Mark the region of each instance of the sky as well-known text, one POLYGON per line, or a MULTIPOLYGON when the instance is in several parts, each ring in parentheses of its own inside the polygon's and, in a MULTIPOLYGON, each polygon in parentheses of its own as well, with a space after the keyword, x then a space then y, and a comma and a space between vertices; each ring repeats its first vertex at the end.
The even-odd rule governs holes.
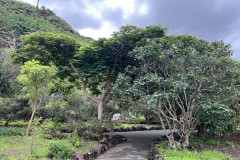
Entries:
MULTIPOLYGON (((103 37, 109 38, 113 32, 118 30, 122 25, 135 25, 139 27, 146 27, 150 25, 158 25, 160 24, 164 27, 168 27, 168 35, 175 34, 187 34, 195 36, 208 41, 217 41, 222 40, 226 43, 231 44, 234 53, 232 58, 240 60, 240 0, 40 0, 40 5, 55 11, 56 15, 62 18, 71 25, 73 29, 77 30, 81 35, 97 39, 103 37)), ((21 1, 26 2, 36 6, 38 0, 18 0, 21 1)))

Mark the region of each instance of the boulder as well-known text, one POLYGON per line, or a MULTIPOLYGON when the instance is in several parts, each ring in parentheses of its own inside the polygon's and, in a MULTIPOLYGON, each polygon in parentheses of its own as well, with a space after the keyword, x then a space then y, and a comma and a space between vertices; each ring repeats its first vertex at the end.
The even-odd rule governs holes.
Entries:
POLYGON ((119 113, 117 113, 113 115, 112 120, 113 121, 120 121, 121 119, 121 114, 119 113))

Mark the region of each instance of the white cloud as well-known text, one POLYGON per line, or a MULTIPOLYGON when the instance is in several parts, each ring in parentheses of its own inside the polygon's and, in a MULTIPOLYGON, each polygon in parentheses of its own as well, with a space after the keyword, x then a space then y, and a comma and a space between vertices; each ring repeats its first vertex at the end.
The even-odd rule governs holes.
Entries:
POLYGON ((99 29, 85 28, 77 31, 81 34, 81 35, 89 37, 92 37, 93 39, 104 38, 102 37, 109 38, 113 32, 117 30, 117 27, 113 27, 115 26, 109 22, 104 21, 99 29))
POLYGON ((110 8, 114 9, 121 8, 123 11, 123 18, 126 19, 132 14, 135 12, 136 8, 136 4, 135 0, 105 0, 104 3, 106 7, 106 8, 110 8))
POLYGON ((146 4, 142 4, 142 5, 138 7, 138 12, 142 15, 147 15, 149 11, 148 6, 146 4))

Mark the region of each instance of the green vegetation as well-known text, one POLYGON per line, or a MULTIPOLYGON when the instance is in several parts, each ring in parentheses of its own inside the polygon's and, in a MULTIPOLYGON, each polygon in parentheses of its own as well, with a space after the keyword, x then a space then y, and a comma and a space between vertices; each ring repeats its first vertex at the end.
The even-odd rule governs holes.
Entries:
POLYGON ((225 159, 233 160, 230 155, 227 155, 220 152, 211 150, 207 150, 200 152, 195 151, 181 150, 166 148, 167 149, 159 148, 158 149, 159 153, 164 157, 164 160, 227 160, 225 159))
MULTIPOLYGON (((35 7, 28 4, 12 0, 0 0, 0 126, 0 158, 4 156, 10 159, 21 159, 34 158, 45 159, 50 158, 63 159, 70 158, 74 151, 88 152, 97 142, 102 139, 104 130, 111 131, 115 128, 138 126, 134 124, 116 124, 111 121, 113 114, 121 112, 122 121, 128 120, 132 122, 161 122, 162 128, 171 128, 171 134, 167 135, 168 141, 163 142, 158 149, 167 159, 231 159, 231 157, 215 151, 206 151, 198 152, 178 149, 184 149, 190 146, 195 150, 199 146, 207 145, 211 147, 218 145, 234 146, 233 142, 221 142, 217 140, 225 134, 234 131, 239 125, 240 66, 239 62, 231 59, 232 51, 229 45, 222 41, 210 42, 188 35, 166 36, 166 28, 159 26, 149 26, 145 28, 129 25, 121 27, 118 32, 114 32, 111 38, 105 38, 94 40, 81 36, 68 25, 65 21, 58 17, 49 9, 35 7), (205 141, 189 136, 197 129, 198 133, 205 141), (173 130, 177 130, 181 140, 176 141, 173 136, 173 130), (23 134, 26 130, 32 135, 23 139, 23 134), (37 117, 34 127, 30 130, 33 117, 37 117), (23 128, 7 128, 1 126, 17 126, 23 128), (63 130, 71 134, 60 134, 63 130), (134 114, 128 119, 124 116, 134 114), (52 139, 61 135, 61 139, 52 139), (25 121, 30 120, 28 126, 25 121), (12 53, 11 49, 15 49, 12 53)), ((138 124, 147 128, 153 125, 138 124)))
POLYGON ((227 141, 222 144, 226 146, 232 146, 230 147, 234 146, 234 143, 229 141, 227 141))
MULTIPOLYGON (((11 127, 26 127, 28 124, 28 122, 18 121, 14 122, 9 122, 8 126, 11 127)), ((1 121, 0 123, 0 127, 1 126, 5 125, 6 121, 1 121)))
POLYGON ((209 145, 219 145, 220 143, 220 141, 214 139, 210 139, 206 141, 206 144, 209 145))
MULTIPOLYGON (((26 130, 26 128, 9 127, 1 127, 0 130, 0 155, 7 158, 8 159, 26 159, 32 157, 32 158, 49 159, 46 157, 53 157, 57 158, 64 159, 63 157, 66 156, 68 157, 73 154, 73 151, 78 151, 84 153, 89 152, 92 147, 97 146, 97 142, 95 141, 87 141, 83 139, 79 140, 79 146, 75 146, 71 144, 73 143, 68 139, 69 137, 65 139, 54 139, 48 136, 48 137, 43 135, 45 134, 49 134, 43 130, 46 126, 42 128, 38 126, 35 125, 36 128, 33 130, 29 137, 24 137, 26 130)), ((77 144, 77 138, 75 138, 76 142, 77 144)))
POLYGON ((26 129, 25 128, 11 127, 0 127, 0 136, 24 136, 24 134, 26 131, 26 129))
POLYGON ((72 145, 68 143, 66 143, 60 142, 62 143, 57 142, 59 143, 51 143, 47 150, 47 157, 57 159, 69 159, 74 155, 74 151, 72 145))
POLYGON ((62 33, 73 36, 81 42, 86 43, 93 39, 81 36, 80 36, 78 32, 74 31, 69 24, 68 24, 62 19, 58 17, 50 10, 43 7, 38 9, 32 5, 13 0, 0 0, 0 48, 15 48, 18 42, 21 35, 25 35, 34 32, 47 32, 62 33), (11 44, 11 41, 15 42, 11 44))

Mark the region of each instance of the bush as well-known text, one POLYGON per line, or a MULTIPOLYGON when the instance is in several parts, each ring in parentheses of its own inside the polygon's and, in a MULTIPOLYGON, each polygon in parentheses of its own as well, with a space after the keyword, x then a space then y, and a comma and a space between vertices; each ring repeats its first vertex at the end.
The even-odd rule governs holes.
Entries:
POLYGON ((92 117, 97 117, 97 108, 96 104, 85 98, 84 95, 82 95, 81 91, 76 91, 72 93, 70 98, 68 101, 68 106, 66 106, 65 111, 66 118, 67 120, 70 124, 78 120, 81 121, 85 122, 89 120, 92 117))
POLYGON ((24 136, 26 131, 26 129, 24 128, 10 127, 1 127, 0 130, 0 136, 24 136))
POLYGON ((235 130, 237 126, 236 119, 234 116, 234 112, 226 106, 222 105, 216 105, 209 103, 210 104, 206 104, 202 105, 199 113, 199 122, 198 129, 200 134, 206 138, 206 137, 211 138, 219 138, 223 136, 224 134, 229 133, 235 130))
POLYGON ((54 143, 50 144, 50 145, 47 151, 47 157, 57 159, 63 159, 63 160, 71 158, 74 154, 74 151, 71 144, 61 142, 61 144, 59 141, 58 143, 54 143))
POLYGON ((234 146, 234 143, 229 141, 227 141, 222 144, 225 146, 232 146, 230 147, 234 146))
POLYGON ((208 145, 212 145, 215 146, 220 144, 221 143, 217 140, 213 139, 210 139, 206 141, 207 146, 208 145))

